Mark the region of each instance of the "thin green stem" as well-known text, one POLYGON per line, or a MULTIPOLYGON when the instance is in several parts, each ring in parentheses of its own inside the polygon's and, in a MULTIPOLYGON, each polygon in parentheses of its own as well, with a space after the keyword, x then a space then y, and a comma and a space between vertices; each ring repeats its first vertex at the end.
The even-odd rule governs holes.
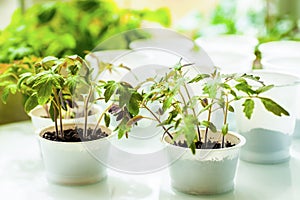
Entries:
POLYGON ((98 119, 98 120, 95 127, 94 128, 92 135, 94 135, 98 127, 99 127, 100 123, 102 120, 106 112, 110 111, 109 110, 113 105, 113 103, 109 106, 103 111, 98 119))
MULTIPOLYGON (((63 131, 62 118, 61 107, 59 102, 59 98, 55 88, 53 89, 54 99, 56 109, 53 110, 56 110, 57 108, 58 114, 58 115, 60 122, 60 134, 63 139, 64 136, 63 131)), ((57 124, 57 114, 54 119, 56 122, 57 124)))
MULTIPOLYGON (((197 124, 195 125, 197 129, 198 141, 201 142, 201 134, 199 126, 197 124)), ((183 85, 188 97, 189 101, 193 100, 192 99, 187 87, 185 83, 183 85)), ((192 108, 192 111, 195 118, 197 118, 197 116, 196 112, 194 108, 192 108)))
MULTIPOLYGON (((84 136, 82 137, 86 138, 87 136, 87 129, 88 113, 88 104, 91 97, 92 96, 93 88, 90 88, 88 95, 86 99, 84 99, 84 136)), ((93 133, 94 135, 94 132, 93 133)))
MULTIPOLYGON (((157 117, 153 111, 144 103, 142 104, 144 108, 148 110, 150 113, 155 119, 159 124, 162 124, 161 120, 157 117)), ((166 127, 163 125, 162 126, 162 127, 165 132, 164 134, 167 133, 170 138, 173 139, 173 137, 166 127)))
MULTIPOLYGON (((224 113, 224 120, 223 124, 226 125, 227 124, 227 120, 228 112, 229 107, 228 94, 224 95, 226 96, 225 108, 224 113)), ((222 148, 224 148, 225 139, 225 135, 223 133, 222 135, 222 148)))
MULTIPOLYGON (((207 147, 208 133, 209 127, 206 127, 205 132, 205 136, 204 140, 205 142, 204 141, 205 147, 207 147)), ((212 110, 213 100, 212 103, 210 104, 212 104, 210 108, 209 108, 207 121, 210 122, 211 118, 212 110)))

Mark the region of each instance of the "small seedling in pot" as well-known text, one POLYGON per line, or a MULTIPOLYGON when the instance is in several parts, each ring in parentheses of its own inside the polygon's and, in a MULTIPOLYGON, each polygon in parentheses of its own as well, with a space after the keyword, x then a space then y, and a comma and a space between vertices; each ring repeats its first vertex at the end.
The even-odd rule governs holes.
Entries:
MULTIPOLYGON (((174 145, 185 147, 189 147, 194 154, 196 149, 226 148, 235 145, 225 141, 225 137, 229 131, 228 112, 234 112, 233 102, 237 101, 243 101, 243 111, 246 117, 250 119, 252 115, 255 104, 254 99, 259 99, 265 108, 265 109, 278 116, 285 115, 290 115, 287 111, 271 99, 263 96, 263 93, 273 88, 273 85, 266 85, 256 76, 245 74, 221 74, 217 68, 210 74, 198 74, 191 78, 187 76, 187 72, 191 66, 190 64, 183 65, 180 62, 175 66, 159 80, 156 78, 149 78, 146 82, 147 84, 151 83, 151 87, 150 91, 140 93, 142 97, 137 103, 136 107, 148 110, 158 124, 163 130, 173 141, 174 145), (222 143, 210 141, 209 130, 216 133, 219 128, 222 134, 222 143), (212 118, 213 114, 220 114, 219 111, 223 114, 222 126, 217 128, 212 118), (151 109, 148 105, 156 101, 159 105, 156 110, 151 109), (176 139, 184 135, 184 142, 177 142, 176 139), (198 88, 197 91, 192 91, 191 88, 198 88), (204 121, 200 116, 205 116, 204 121), (200 132, 204 129, 203 136, 200 132), (162 116, 167 114, 167 118, 162 116)), ((138 115, 130 120, 136 122, 146 117, 138 115)), ((134 123, 129 123, 126 127, 128 132, 134 123)), ((140 86, 145 84, 141 82, 140 86)))

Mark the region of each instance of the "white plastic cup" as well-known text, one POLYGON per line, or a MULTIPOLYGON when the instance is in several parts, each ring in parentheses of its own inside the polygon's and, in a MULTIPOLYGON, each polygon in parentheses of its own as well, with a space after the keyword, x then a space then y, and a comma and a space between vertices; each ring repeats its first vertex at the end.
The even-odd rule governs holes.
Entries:
POLYGON ((258 40, 254 37, 243 35, 220 35, 218 36, 204 37, 200 37, 195 40, 196 44, 203 48, 207 53, 214 51, 232 52, 241 53, 249 55, 253 55, 256 47, 258 43, 258 40))
MULTIPOLYGON (((279 72, 292 74, 299 77, 300 80, 300 57, 294 56, 282 56, 280 57, 275 57, 263 58, 261 62, 264 69, 269 70, 275 71, 279 72)), ((294 138, 300 138, 300 105, 297 110, 297 114, 296 125, 293 135, 294 138)), ((297 97, 299 103, 300 97, 300 96, 297 97)), ((299 90, 298 95, 300 92, 299 90)), ((300 91, 300 86, 299 89, 300 91)))
POLYGON ((244 99, 236 103, 235 108, 236 124, 237 132, 241 134, 246 138, 247 142, 241 151, 240 158, 243 160, 256 163, 267 164, 279 163, 288 160, 290 156, 289 151, 291 141, 291 137, 294 131, 296 120, 297 100, 298 86, 297 82, 299 77, 288 74, 260 70, 250 73, 254 75, 261 77, 261 79, 266 85, 273 84, 276 86, 268 91, 260 95, 271 99, 280 105, 289 112, 290 116, 277 116, 265 109, 263 103, 258 99, 254 99, 255 103, 253 113, 250 120, 246 118, 243 112, 244 107, 242 106, 244 99))
POLYGON ((219 67, 222 73, 241 73, 248 72, 252 70, 253 62, 255 59, 255 55, 253 54, 238 53, 234 52, 226 51, 209 51, 211 52, 207 52, 209 57, 210 57, 215 66, 219 67))
POLYGON ((273 42, 269 42, 260 44, 258 48, 261 53, 263 59, 271 57, 292 56, 300 56, 300 42, 296 41, 271 41, 273 42))

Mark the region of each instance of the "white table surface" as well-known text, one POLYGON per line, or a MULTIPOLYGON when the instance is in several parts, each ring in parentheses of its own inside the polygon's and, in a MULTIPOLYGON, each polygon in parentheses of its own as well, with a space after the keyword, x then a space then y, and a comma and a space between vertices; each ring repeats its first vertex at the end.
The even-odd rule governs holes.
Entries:
POLYGON ((146 199, 157 200, 155 199, 170 200, 195 199, 220 199, 224 200, 228 199, 245 200, 268 200, 266 199, 279 200, 285 199, 292 200, 300 200, 300 139, 294 139, 291 149, 291 159, 285 163, 273 165, 258 165, 240 161, 236 178, 235 190, 225 194, 212 196, 196 196, 183 194, 172 190, 170 186, 168 174, 168 168, 155 173, 143 175, 134 175, 124 174, 108 169, 108 175, 107 179, 99 183, 85 186, 67 186, 57 185, 47 182, 43 166, 37 141, 30 121, 26 121, 0 126, 0 199, 16 200, 32 200, 36 199, 41 200, 79 200, 86 199, 90 200, 109 199, 123 200, 146 199))

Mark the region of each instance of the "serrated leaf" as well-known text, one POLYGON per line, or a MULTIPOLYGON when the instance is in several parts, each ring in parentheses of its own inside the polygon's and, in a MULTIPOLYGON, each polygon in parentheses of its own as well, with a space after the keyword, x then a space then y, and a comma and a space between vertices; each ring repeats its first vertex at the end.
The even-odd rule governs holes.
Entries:
POLYGON ((243 107, 244 105, 243 113, 244 111, 245 116, 249 119, 251 118, 254 108, 254 101, 251 99, 246 99, 242 105, 243 107))
POLYGON ((282 107, 278 104, 272 100, 268 98, 266 98, 260 97, 260 99, 264 106, 268 111, 273 113, 274 114, 278 116, 280 116, 284 115, 289 116, 289 112, 287 111, 282 107))

